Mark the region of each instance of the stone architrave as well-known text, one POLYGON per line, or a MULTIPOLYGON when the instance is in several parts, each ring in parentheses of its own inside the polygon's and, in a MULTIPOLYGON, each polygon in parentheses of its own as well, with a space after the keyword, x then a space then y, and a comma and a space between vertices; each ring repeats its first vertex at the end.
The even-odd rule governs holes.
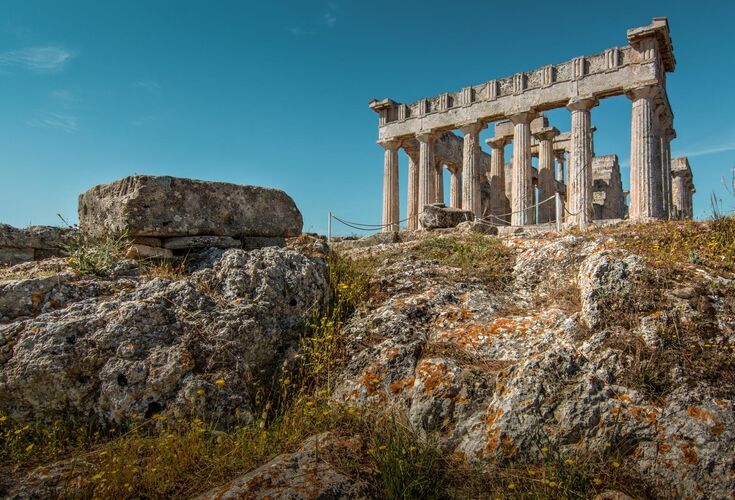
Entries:
POLYGON ((462 185, 462 205, 463 209, 470 211, 476 216, 481 216, 480 179, 481 170, 479 137, 480 131, 484 128, 484 124, 480 123, 471 123, 459 127, 464 135, 463 144, 463 163, 462 172, 463 176, 462 185))
POLYGON ((559 135, 559 131, 554 127, 545 127, 534 134, 539 142, 538 188, 538 196, 540 205, 538 207, 538 223, 547 223, 555 220, 555 208, 554 195, 556 191, 555 184, 555 170, 553 144, 553 138, 559 135))
POLYGON ((593 98, 575 98, 568 103, 567 108, 571 111, 572 119, 569 169, 567 178, 568 192, 567 202, 570 222, 582 228, 587 227, 592 221, 594 216, 593 199, 592 152, 591 108, 597 105, 598 101, 593 98))
POLYGON ((383 216, 382 220, 383 228, 383 232, 394 232, 399 230, 399 190, 398 167, 398 155, 399 141, 382 141, 379 143, 384 149, 384 171, 383 194, 383 216))
POLYGON ((433 144, 436 137, 430 133, 423 133, 416 136, 419 143, 419 178, 418 201, 418 209, 420 214, 425 206, 432 203, 435 191, 434 168, 434 159, 433 144))
POLYGON ((408 158, 408 178, 407 201, 407 230, 414 230, 418 228, 419 203, 418 202, 419 170, 418 166, 419 162, 418 154, 413 151, 406 150, 408 158))
POLYGON ((509 117, 514 126, 512 173, 511 226, 522 226, 531 224, 533 219, 532 210, 532 200, 530 196, 532 184, 531 144, 530 123, 536 114, 530 110, 513 114, 509 117))
POLYGON ((638 221, 661 218, 662 214, 661 185, 661 164, 657 161, 659 146, 658 141, 654 128, 654 98, 659 92, 658 86, 650 85, 636 88, 629 91, 627 95, 632 101, 630 177, 630 205, 629 212, 631 220, 638 221))
POLYGON ((163 176, 141 176, 127 177, 109 184, 95 186, 79 196, 79 217, 82 230, 92 233, 126 234, 131 237, 225 236, 240 238, 244 236, 270 236, 291 237, 300 235, 303 224, 302 216, 292 198, 280 190, 256 186, 250 186, 163 176))

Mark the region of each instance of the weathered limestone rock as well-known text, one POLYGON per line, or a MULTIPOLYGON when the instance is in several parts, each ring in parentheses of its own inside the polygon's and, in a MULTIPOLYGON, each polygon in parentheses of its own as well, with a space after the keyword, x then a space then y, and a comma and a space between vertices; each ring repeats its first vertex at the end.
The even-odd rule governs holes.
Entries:
POLYGON ((456 231, 463 233, 474 233, 488 235, 498 235, 498 228, 492 225, 485 222, 475 221, 465 221, 460 223, 456 227, 456 231))
POLYGON ((8 264, 12 265, 21 262, 61 255, 63 251, 63 245, 69 242, 73 237, 74 231, 70 229, 48 226, 33 226, 23 229, 16 228, 6 224, 0 224, 0 264, 8 264))
POLYGON ((292 199, 284 191, 256 186, 246 186, 217 182, 211 182, 163 176, 132 176, 111 183, 94 187, 79 196, 79 214, 81 229, 93 233, 107 232, 124 233, 134 237, 147 236, 167 238, 183 236, 230 236, 236 238, 247 236, 291 237, 301 234, 303 223, 301 214, 292 199))
POLYGON ((419 217, 419 221, 424 229, 450 228, 457 226, 461 222, 474 220, 474 215, 471 211, 451 208, 446 207, 443 203, 425 205, 423 210, 419 217))
MULTIPOLYGON (((66 287, 65 283, 57 284, 40 299, 41 314, 0 325, 0 413, 16 421, 55 420, 60 413, 79 420, 98 418, 105 422, 120 422, 157 413, 174 418, 198 417, 222 423, 247 422, 251 416, 252 384, 271 383, 269 377, 299 343, 304 319, 326 302, 329 292, 324 259, 313 259, 288 249, 268 248, 249 252, 238 249, 219 251, 211 266, 181 280, 128 278, 107 285, 98 279, 89 285, 66 287), (82 288, 81 296, 57 309, 45 310, 45 303, 73 293, 64 288, 82 288)), ((44 292, 52 283, 38 281, 14 292, 20 303, 10 309, 23 310, 34 290, 44 292)))
POLYGON ((227 236, 191 236, 189 237, 181 237, 166 239, 163 243, 163 247, 167 249, 174 250, 193 248, 208 248, 212 247, 217 248, 235 248, 241 245, 240 241, 227 236))
POLYGON ((332 454, 340 452, 350 454, 355 453, 356 443, 347 439, 340 439, 327 432, 310 438, 294 453, 280 455, 264 465, 220 487, 215 488, 197 498, 201 500, 230 500, 246 498, 251 499, 273 499, 277 498, 296 499, 366 498, 354 481, 335 469, 325 458, 332 454))
POLYGON ((170 249, 137 244, 131 244, 128 248, 124 257, 131 259, 145 259, 149 258, 154 259, 169 259, 173 257, 173 253, 170 249))

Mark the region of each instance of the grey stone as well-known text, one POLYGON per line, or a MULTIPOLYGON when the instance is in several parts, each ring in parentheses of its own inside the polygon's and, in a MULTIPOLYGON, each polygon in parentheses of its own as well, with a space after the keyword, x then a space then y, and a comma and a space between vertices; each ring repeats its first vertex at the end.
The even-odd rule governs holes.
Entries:
POLYGON ((0 264, 6 264, 11 265, 36 259, 62 255, 64 245, 70 243, 75 234, 75 230, 50 226, 33 226, 22 229, 16 228, 6 224, 0 224, 0 264))
POLYGON ((146 246, 147 245, 133 244, 127 249, 125 257, 129 259, 145 259, 149 258, 153 259, 168 258, 172 258, 173 254, 171 250, 166 248, 146 246))
POLYGON ((287 246, 285 239, 280 237, 242 237, 242 248, 247 250, 270 247, 280 247, 282 248, 287 246))
POLYGON ((181 237, 166 239, 163 244, 166 249, 177 250, 191 248, 233 248, 240 247, 241 243, 239 240, 226 236, 193 236, 189 237, 181 237))
POLYGON ((444 203, 437 203, 424 206, 419 216, 420 225, 425 229, 450 228, 456 227, 461 222, 474 220, 474 216, 472 212, 454 208, 448 208, 444 203))
POLYGON ((160 238, 146 237, 142 237, 138 236, 140 237, 135 237, 131 238, 131 243, 135 244, 144 245, 152 247, 163 247, 163 242, 160 238))
MULTIPOLYGON (((326 303, 329 293, 324 259, 310 259, 289 249, 269 248, 250 251, 228 249, 209 267, 181 279, 122 278, 112 282, 102 297, 92 289, 64 307, 29 318, 0 325, 0 413, 18 421, 51 421, 61 413, 79 421, 95 417, 105 422, 121 422, 157 413, 174 418, 198 417, 223 424, 251 421, 251 399, 257 386, 270 385, 272 375, 299 344, 305 319, 326 303)), ((30 290, 18 296, 24 301, 30 290)))
POLYGON ((0 248, 0 264, 7 265, 13 265, 22 262, 30 261, 34 259, 34 249, 30 248, 14 248, 10 247, 8 248, 0 248))
POLYGON ((474 233, 486 235, 498 235, 498 227, 497 227, 485 222, 475 221, 466 221, 460 223, 456 226, 456 230, 460 232, 467 233, 474 233))
POLYGON ((95 186, 79 196, 79 215, 81 228, 85 231, 95 233, 108 232, 133 236, 171 237, 208 235, 240 237, 245 236, 276 236, 287 237, 300 235, 303 224, 302 216, 292 199, 282 191, 263 187, 204 181, 164 176, 132 176, 108 184, 95 186))
POLYGON ((350 440, 337 438, 329 433, 324 433, 308 439, 297 452, 279 455, 264 465, 220 487, 215 488, 198 497, 199 500, 230 500, 246 498, 251 499, 317 499, 366 498, 362 493, 360 488, 354 481, 337 470, 325 459, 329 454, 339 451, 350 454, 356 453, 356 444, 350 440))

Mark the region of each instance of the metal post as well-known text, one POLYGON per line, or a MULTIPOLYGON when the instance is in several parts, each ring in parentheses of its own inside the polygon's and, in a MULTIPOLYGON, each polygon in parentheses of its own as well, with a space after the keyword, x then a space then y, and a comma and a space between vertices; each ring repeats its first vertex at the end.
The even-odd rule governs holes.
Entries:
POLYGON ((555 203, 556 219, 556 223, 557 231, 561 232, 562 228, 562 221, 563 213, 561 197, 558 191, 555 194, 555 203))
POLYGON ((332 234, 332 214, 331 210, 328 214, 328 236, 327 234, 328 243, 331 244, 332 234))

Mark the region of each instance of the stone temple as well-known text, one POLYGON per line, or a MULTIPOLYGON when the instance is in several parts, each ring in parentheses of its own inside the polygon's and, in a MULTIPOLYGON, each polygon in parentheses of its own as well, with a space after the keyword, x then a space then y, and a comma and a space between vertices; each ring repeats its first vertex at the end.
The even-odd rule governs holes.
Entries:
POLYGON ((569 226, 586 227, 595 220, 628 218, 633 221, 692 217, 693 178, 687 158, 671 158, 670 142, 675 138, 674 117, 666 90, 667 74, 674 71, 676 65, 667 17, 658 17, 647 26, 629 29, 625 46, 520 73, 407 104, 387 99, 370 101, 369 107, 379 115, 379 143, 384 149, 383 231, 398 231, 401 221, 399 216, 398 151, 402 148, 408 155, 407 230, 420 228, 419 214, 426 205, 444 202, 443 168, 451 174, 449 206, 495 225, 522 226, 560 221, 569 226), (617 154, 595 156, 591 113, 602 99, 620 95, 628 96, 632 104, 630 166, 630 191, 624 192, 617 154), (561 132, 549 123, 543 112, 565 106, 571 114, 571 131, 561 132), (486 141, 491 153, 481 151, 479 132, 492 125, 494 136, 486 141), (512 143, 512 155, 507 164, 503 148, 512 143), (532 158, 538 156, 538 167, 533 167, 532 158))

